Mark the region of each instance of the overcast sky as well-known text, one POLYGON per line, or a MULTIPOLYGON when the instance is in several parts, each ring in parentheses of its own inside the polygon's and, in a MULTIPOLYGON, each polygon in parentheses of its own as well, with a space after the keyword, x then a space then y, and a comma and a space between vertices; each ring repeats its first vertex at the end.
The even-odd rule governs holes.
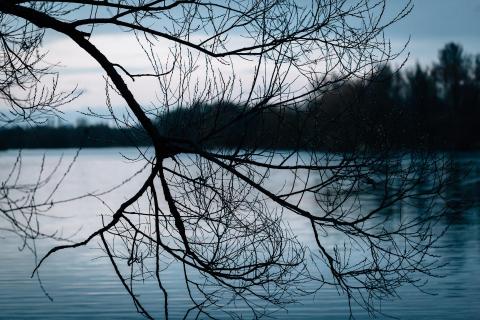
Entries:
MULTIPOLYGON (((447 42, 456 42, 461 44, 467 53, 480 53, 480 0, 414 0, 414 8, 411 14, 401 21, 390 28, 388 34, 395 43, 400 43, 411 35, 411 41, 408 49, 411 53, 410 63, 414 63, 418 60, 422 63, 429 63, 437 57, 438 50, 447 42)), ((402 1, 390 0, 392 3, 402 1)))
MULTIPOLYGON (((411 53, 406 66, 419 62, 425 65, 429 65, 437 59, 438 50, 448 42, 456 42, 461 44, 467 53, 480 53, 480 0, 414 0, 414 8, 410 15, 390 27, 387 31, 387 35, 391 40, 394 47, 401 47, 410 37, 410 43, 406 51, 411 53)), ((97 64, 85 54, 80 52, 70 40, 56 36, 47 38, 46 46, 50 53, 48 57, 50 62, 60 62, 63 66, 61 80, 67 89, 76 86, 84 90, 83 96, 69 106, 66 110, 78 110, 86 106, 99 107, 105 107, 105 83, 97 64)), ((135 40, 125 33, 117 34, 104 34, 97 36, 92 39, 95 44, 109 53, 109 57, 116 61, 127 61, 133 72, 139 72, 149 66, 135 40)), ((142 103, 152 103, 155 93, 150 84, 140 81, 130 84, 136 95, 142 103)), ((407 0, 389 0, 388 4, 392 10, 398 9, 407 0)), ((124 103, 119 97, 111 102, 115 105, 124 103)))

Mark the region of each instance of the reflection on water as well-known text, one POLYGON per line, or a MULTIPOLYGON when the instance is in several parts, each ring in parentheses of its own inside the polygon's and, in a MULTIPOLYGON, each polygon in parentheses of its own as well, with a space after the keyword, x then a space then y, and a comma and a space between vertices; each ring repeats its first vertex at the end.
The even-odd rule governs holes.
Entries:
MULTIPOLYGON (((19 251, 19 239, 6 233, 0 233, 1 238, 0 255, 0 319, 140 319, 126 293, 114 274, 108 261, 95 243, 86 248, 65 251, 51 257, 41 269, 41 277, 44 287, 53 300, 49 300, 43 292, 37 280, 30 278, 35 259, 28 251, 19 251)), ((480 220, 480 153, 455 154, 455 167, 448 173, 454 182, 448 188, 445 195, 448 212, 442 221, 443 226, 450 226, 434 253, 441 256, 442 262, 449 263, 439 272, 443 277, 430 279, 424 290, 433 294, 425 294, 412 287, 405 287, 400 290, 401 299, 382 303, 382 312, 404 319, 479 319, 480 311, 480 220)), ((62 196, 68 198, 116 185, 141 168, 140 162, 133 165, 119 157, 119 152, 128 153, 132 150, 105 149, 101 150, 84 150, 62 187, 62 196)), ((60 224, 65 235, 73 234, 81 227, 78 238, 101 226, 100 214, 109 212, 107 208, 95 199, 90 198, 56 207, 51 214, 62 219, 44 219, 44 226, 48 230, 57 230, 60 224)), ((315 295, 306 297, 286 310, 278 311, 275 316, 281 319, 348 319, 346 299, 330 288, 324 288, 315 295)), ((171 299, 171 315, 173 319, 179 318, 190 304, 181 282, 181 273, 170 267, 164 276, 171 299)), ((105 200, 114 208, 137 188, 142 179, 141 175, 117 192, 104 196, 105 200)), ((162 298, 156 289, 146 284, 138 291, 146 306, 155 311, 162 302, 162 298)), ((39 167, 39 151, 25 151, 22 171, 26 177, 34 176, 39 167)), ((0 152, 0 177, 3 177, 16 156, 15 151, 0 152)), ((51 160, 63 153, 71 157, 75 151, 69 150, 47 152, 51 160)), ((292 223, 296 232, 307 239, 302 223, 292 223)), ((361 310, 353 310, 357 319, 368 319, 368 314, 361 310)), ((403 209, 403 204, 399 203, 384 212, 386 214, 403 209)), ((39 252, 47 251, 50 244, 38 242, 39 252)), ((414 206, 428 205, 419 200, 414 206)), ((373 194, 370 201, 378 201, 373 194)), ((161 319, 161 310, 156 316, 161 319)))

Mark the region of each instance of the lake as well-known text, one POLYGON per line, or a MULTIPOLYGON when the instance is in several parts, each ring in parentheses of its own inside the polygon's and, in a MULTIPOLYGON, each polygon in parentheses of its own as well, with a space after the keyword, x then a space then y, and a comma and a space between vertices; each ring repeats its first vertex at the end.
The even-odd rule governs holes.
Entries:
MULTIPOLYGON (((41 285, 36 277, 29 278, 36 262, 34 255, 27 250, 21 251, 22 242, 20 238, 1 229, 7 225, 5 221, 0 220, 0 319, 142 319, 115 274, 109 261, 101 250, 97 239, 85 247, 63 251, 51 256, 40 269, 41 285)), ((453 203, 468 203, 468 206, 461 206, 451 210, 440 222, 449 227, 434 252, 447 265, 437 272, 441 277, 433 278, 422 288, 425 292, 409 286, 400 289, 398 299, 383 302, 381 308, 385 314, 402 319, 480 319, 480 173, 480 153, 458 153, 453 156, 458 172, 451 172, 460 176, 468 171, 470 175, 451 187, 447 192, 453 203)), ((128 161, 120 156, 134 154, 134 149, 86 149, 81 151, 80 156, 61 185, 61 193, 56 200, 72 198, 90 192, 108 189, 119 184, 142 167, 142 163, 128 161)), ((64 235, 79 239, 101 226, 101 214, 109 210, 96 198, 87 198, 56 206, 41 221, 45 231, 59 231, 64 235)), ((278 310, 272 316, 278 319, 349 319, 347 299, 332 288, 325 287, 315 294, 304 297, 284 310, 278 310)), ((35 180, 39 172, 42 156, 46 154, 45 172, 50 172, 63 154, 62 168, 66 167, 75 154, 75 150, 24 150, 22 154, 22 179, 35 180)), ((185 291, 180 283, 178 269, 170 268, 164 272, 165 284, 169 291, 171 319, 180 319, 191 304, 185 291)), ((161 308, 162 299, 155 287, 146 281, 139 291, 140 297, 156 317, 162 318, 161 308)), ((102 197, 113 209, 137 189, 145 174, 141 173, 117 191, 102 197)), ((7 175, 17 156, 17 151, 0 151, 0 182, 7 175)), ((299 238, 308 241, 310 236, 302 225, 292 221, 292 227, 299 238)), ((35 245, 41 257, 53 244, 49 241, 37 241, 35 245)), ((369 319, 369 314, 354 306, 353 314, 358 319, 369 319)))

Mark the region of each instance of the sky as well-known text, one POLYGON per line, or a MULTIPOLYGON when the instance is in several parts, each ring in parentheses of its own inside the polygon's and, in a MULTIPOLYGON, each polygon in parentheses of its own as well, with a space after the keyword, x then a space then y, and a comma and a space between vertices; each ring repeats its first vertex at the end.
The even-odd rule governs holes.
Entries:
MULTIPOLYGON (((409 53, 406 68, 418 62, 424 65, 430 65, 436 60, 439 49, 449 42, 455 42, 461 44, 467 53, 480 53, 480 0, 413 0, 414 7, 410 14, 402 20, 391 26, 386 32, 387 37, 391 40, 393 48, 401 48, 406 42, 410 41, 404 55, 396 63, 400 63, 409 53)), ((79 50, 70 40, 56 36, 48 36, 45 42, 45 48, 49 51, 48 58, 49 63, 60 63, 61 83, 67 90, 76 86, 83 91, 83 95, 64 109, 67 113, 65 118, 74 119, 81 116, 74 111, 84 110, 86 106, 105 109, 105 81, 102 73, 96 62, 79 50)), ((93 42, 103 50, 109 53, 109 57, 116 61, 127 63, 133 72, 139 72, 148 71, 150 65, 133 38, 124 33, 111 34, 107 32, 93 38, 93 42)), ((147 80, 139 80, 134 83, 130 81, 129 85, 142 103, 151 103, 155 98, 155 90, 147 80)), ((388 10, 397 10, 404 4, 406 0, 388 0, 388 10)), ((120 97, 112 97, 112 102, 114 106, 123 104, 120 97)), ((247 73, 252 71, 251 66, 245 63, 240 72, 247 73)), ((167 55, 166 46, 164 51, 160 50, 160 56, 167 55)))
MULTIPOLYGON (((448 42, 455 42, 461 44, 464 48, 465 52, 475 54, 480 53, 480 0, 414 0, 414 7, 412 12, 401 21, 391 27, 387 33, 394 43, 398 44, 411 37, 408 49, 410 53, 409 65, 418 62, 425 64, 429 64, 437 58, 438 50, 448 42)), ((392 3, 402 1, 391 0, 392 3)))

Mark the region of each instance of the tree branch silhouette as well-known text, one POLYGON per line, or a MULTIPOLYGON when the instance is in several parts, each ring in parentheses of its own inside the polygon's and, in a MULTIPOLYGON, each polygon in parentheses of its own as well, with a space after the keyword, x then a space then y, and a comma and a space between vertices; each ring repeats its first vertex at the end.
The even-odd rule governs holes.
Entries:
MULTIPOLYGON (((386 1, 294 1, 286 0, 264 1, 78 1, 0 1, 1 19, 7 22, 1 31, 3 64, 8 66, 5 82, 20 85, 47 73, 47 69, 33 69, 44 56, 34 56, 46 29, 52 30, 68 38, 97 62, 99 69, 106 73, 107 103, 113 119, 120 125, 141 128, 154 146, 153 156, 139 149, 139 155, 151 170, 134 195, 120 205, 102 226, 81 241, 52 248, 37 264, 34 274, 51 255, 61 250, 83 246, 98 238, 116 273, 140 313, 148 318, 152 316, 135 292, 135 280, 154 279, 163 297, 163 317, 169 318, 169 297, 162 266, 174 263, 182 267, 185 287, 193 305, 185 314, 213 318, 221 316, 240 317, 232 308, 243 305, 254 319, 269 314, 271 306, 282 308, 306 293, 305 282, 315 283, 315 291, 326 285, 333 286, 346 295, 350 305, 356 303, 373 313, 377 311, 375 301, 393 296, 402 284, 419 286, 417 274, 432 275, 439 265, 430 253, 439 236, 433 228, 442 212, 435 201, 446 182, 443 173, 449 161, 427 152, 398 150, 392 147, 379 129, 375 149, 358 142, 352 150, 319 150, 319 141, 331 140, 340 145, 342 137, 336 137, 329 127, 336 125, 338 118, 333 117, 324 128, 314 127, 316 119, 304 119, 310 103, 323 100, 341 84, 353 79, 368 80, 386 63, 398 57, 401 52, 393 52, 383 30, 407 15, 413 6, 409 0, 395 15, 386 16, 386 1), (129 65, 113 61, 91 41, 103 26, 130 33, 151 63, 151 72, 138 74, 130 71, 129 65), (140 77, 149 77, 158 87, 157 104, 152 108, 142 104, 127 82, 140 77), (399 203, 416 199, 425 203, 422 215, 403 217, 400 212, 388 215, 383 212, 399 203), (180 119, 174 129, 155 122, 163 116, 173 116, 182 108, 199 108, 198 118, 180 119), (307 223, 314 244, 308 245, 300 241, 285 219, 292 216, 307 223), (121 119, 115 116, 109 97, 119 94, 128 108, 129 115, 121 119), (19 36, 29 44, 16 46, 14 58, 9 54, 13 39, 20 29, 7 29, 17 24, 27 31, 19 36), (278 150, 274 142, 291 131, 291 150, 278 150), (272 118, 284 119, 286 113, 299 115, 297 123, 269 122, 272 118), (277 124, 265 130, 255 130, 252 121, 277 124), (211 148, 220 136, 232 140, 228 146, 211 148), (252 72, 241 76, 236 67, 250 64, 252 72), (158 46, 169 45, 168 57, 159 57, 158 46), (340 234, 340 242, 328 245, 326 239, 340 234), (364 206, 369 197, 379 198, 373 207, 364 206), (193 133, 188 121, 199 124, 201 129, 193 133), (272 177, 285 177, 280 184, 271 183, 272 177), (153 261, 153 273, 143 267, 153 261), (123 250, 113 244, 123 243, 123 250)), ((32 102, 31 97, 17 99, 13 94, 3 94, 14 108, 38 110, 68 102, 72 93, 49 95, 50 100, 25 107, 19 101, 32 102)), ((30 227, 12 219, 21 231, 30 227)))

